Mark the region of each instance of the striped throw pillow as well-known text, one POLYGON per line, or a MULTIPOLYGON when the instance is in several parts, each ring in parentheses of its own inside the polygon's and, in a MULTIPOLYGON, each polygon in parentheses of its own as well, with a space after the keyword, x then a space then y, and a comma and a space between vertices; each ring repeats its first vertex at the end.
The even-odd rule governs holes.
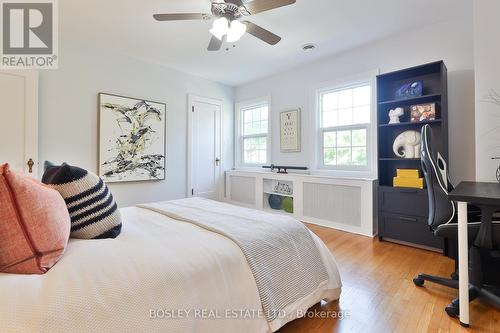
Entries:
POLYGON ((93 173, 81 168, 64 163, 59 166, 54 165, 50 162, 46 162, 42 182, 56 190, 61 194, 65 201, 71 218, 71 233, 69 237, 83 239, 94 239, 115 238, 120 234, 122 225, 121 220, 121 216, 113 197, 107 186, 100 177, 93 173))

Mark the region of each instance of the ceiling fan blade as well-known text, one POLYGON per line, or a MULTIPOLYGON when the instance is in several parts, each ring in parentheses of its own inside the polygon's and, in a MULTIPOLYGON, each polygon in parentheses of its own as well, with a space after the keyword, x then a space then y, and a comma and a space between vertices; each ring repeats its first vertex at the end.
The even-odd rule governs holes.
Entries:
POLYGON ((255 0, 248 3, 245 3, 244 6, 250 14, 255 14, 273 9, 281 7, 290 5, 296 3, 296 0, 255 0))
POLYGON ((219 40, 217 37, 213 36, 212 37, 208 47, 208 51, 217 51, 221 49, 223 42, 223 40, 219 40))
POLYGON ((154 14, 153 17, 158 21, 169 21, 188 20, 207 20, 211 18, 211 15, 207 14, 199 13, 175 13, 173 14, 154 14))
POLYGON ((243 6, 242 0, 225 0, 226 3, 230 3, 234 4, 238 6, 243 6))
POLYGON ((242 21, 247 27, 247 32, 252 35, 271 45, 275 45, 279 42, 281 41, 281 37, 280 37, 269 31, 251 22, 247 21, 242 21))

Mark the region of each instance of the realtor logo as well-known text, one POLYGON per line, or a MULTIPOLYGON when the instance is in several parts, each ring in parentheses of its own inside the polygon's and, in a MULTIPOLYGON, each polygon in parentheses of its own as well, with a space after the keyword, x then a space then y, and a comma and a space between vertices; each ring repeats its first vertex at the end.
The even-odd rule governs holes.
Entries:
POLYGON ((56 0, 27 0, 30 2, 15 0, 0 0, 1 14, 1 55, 0 68, 9 69, 50 69, 57 68, 57 8, 56 0))

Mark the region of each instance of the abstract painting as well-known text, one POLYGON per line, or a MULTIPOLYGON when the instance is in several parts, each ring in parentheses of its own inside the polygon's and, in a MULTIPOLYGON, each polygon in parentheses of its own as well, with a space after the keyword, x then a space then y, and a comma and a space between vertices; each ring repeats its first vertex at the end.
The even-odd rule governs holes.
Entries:
POLYGON ((102 93, 99 96, 100 122, 100 134, 99 175, 107 182, 124 182, 135 181, 164 180, 166 176, 166 105, 162 103, 102 93))

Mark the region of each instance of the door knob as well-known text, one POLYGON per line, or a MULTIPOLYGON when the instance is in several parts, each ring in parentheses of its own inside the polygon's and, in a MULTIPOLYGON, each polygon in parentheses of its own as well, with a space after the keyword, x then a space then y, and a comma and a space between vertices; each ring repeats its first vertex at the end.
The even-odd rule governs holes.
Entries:
POLYGON ((35 163, 34 162, 32 158, 29 158, 28 163, 27 161, 28 169, 29 173, 32 173, 33 171, 33 167, 35 163))
POLYGON ((216 165, 217 166, 219 166, 220 163, 220 159, 218 158, 215 159, 216 165))

